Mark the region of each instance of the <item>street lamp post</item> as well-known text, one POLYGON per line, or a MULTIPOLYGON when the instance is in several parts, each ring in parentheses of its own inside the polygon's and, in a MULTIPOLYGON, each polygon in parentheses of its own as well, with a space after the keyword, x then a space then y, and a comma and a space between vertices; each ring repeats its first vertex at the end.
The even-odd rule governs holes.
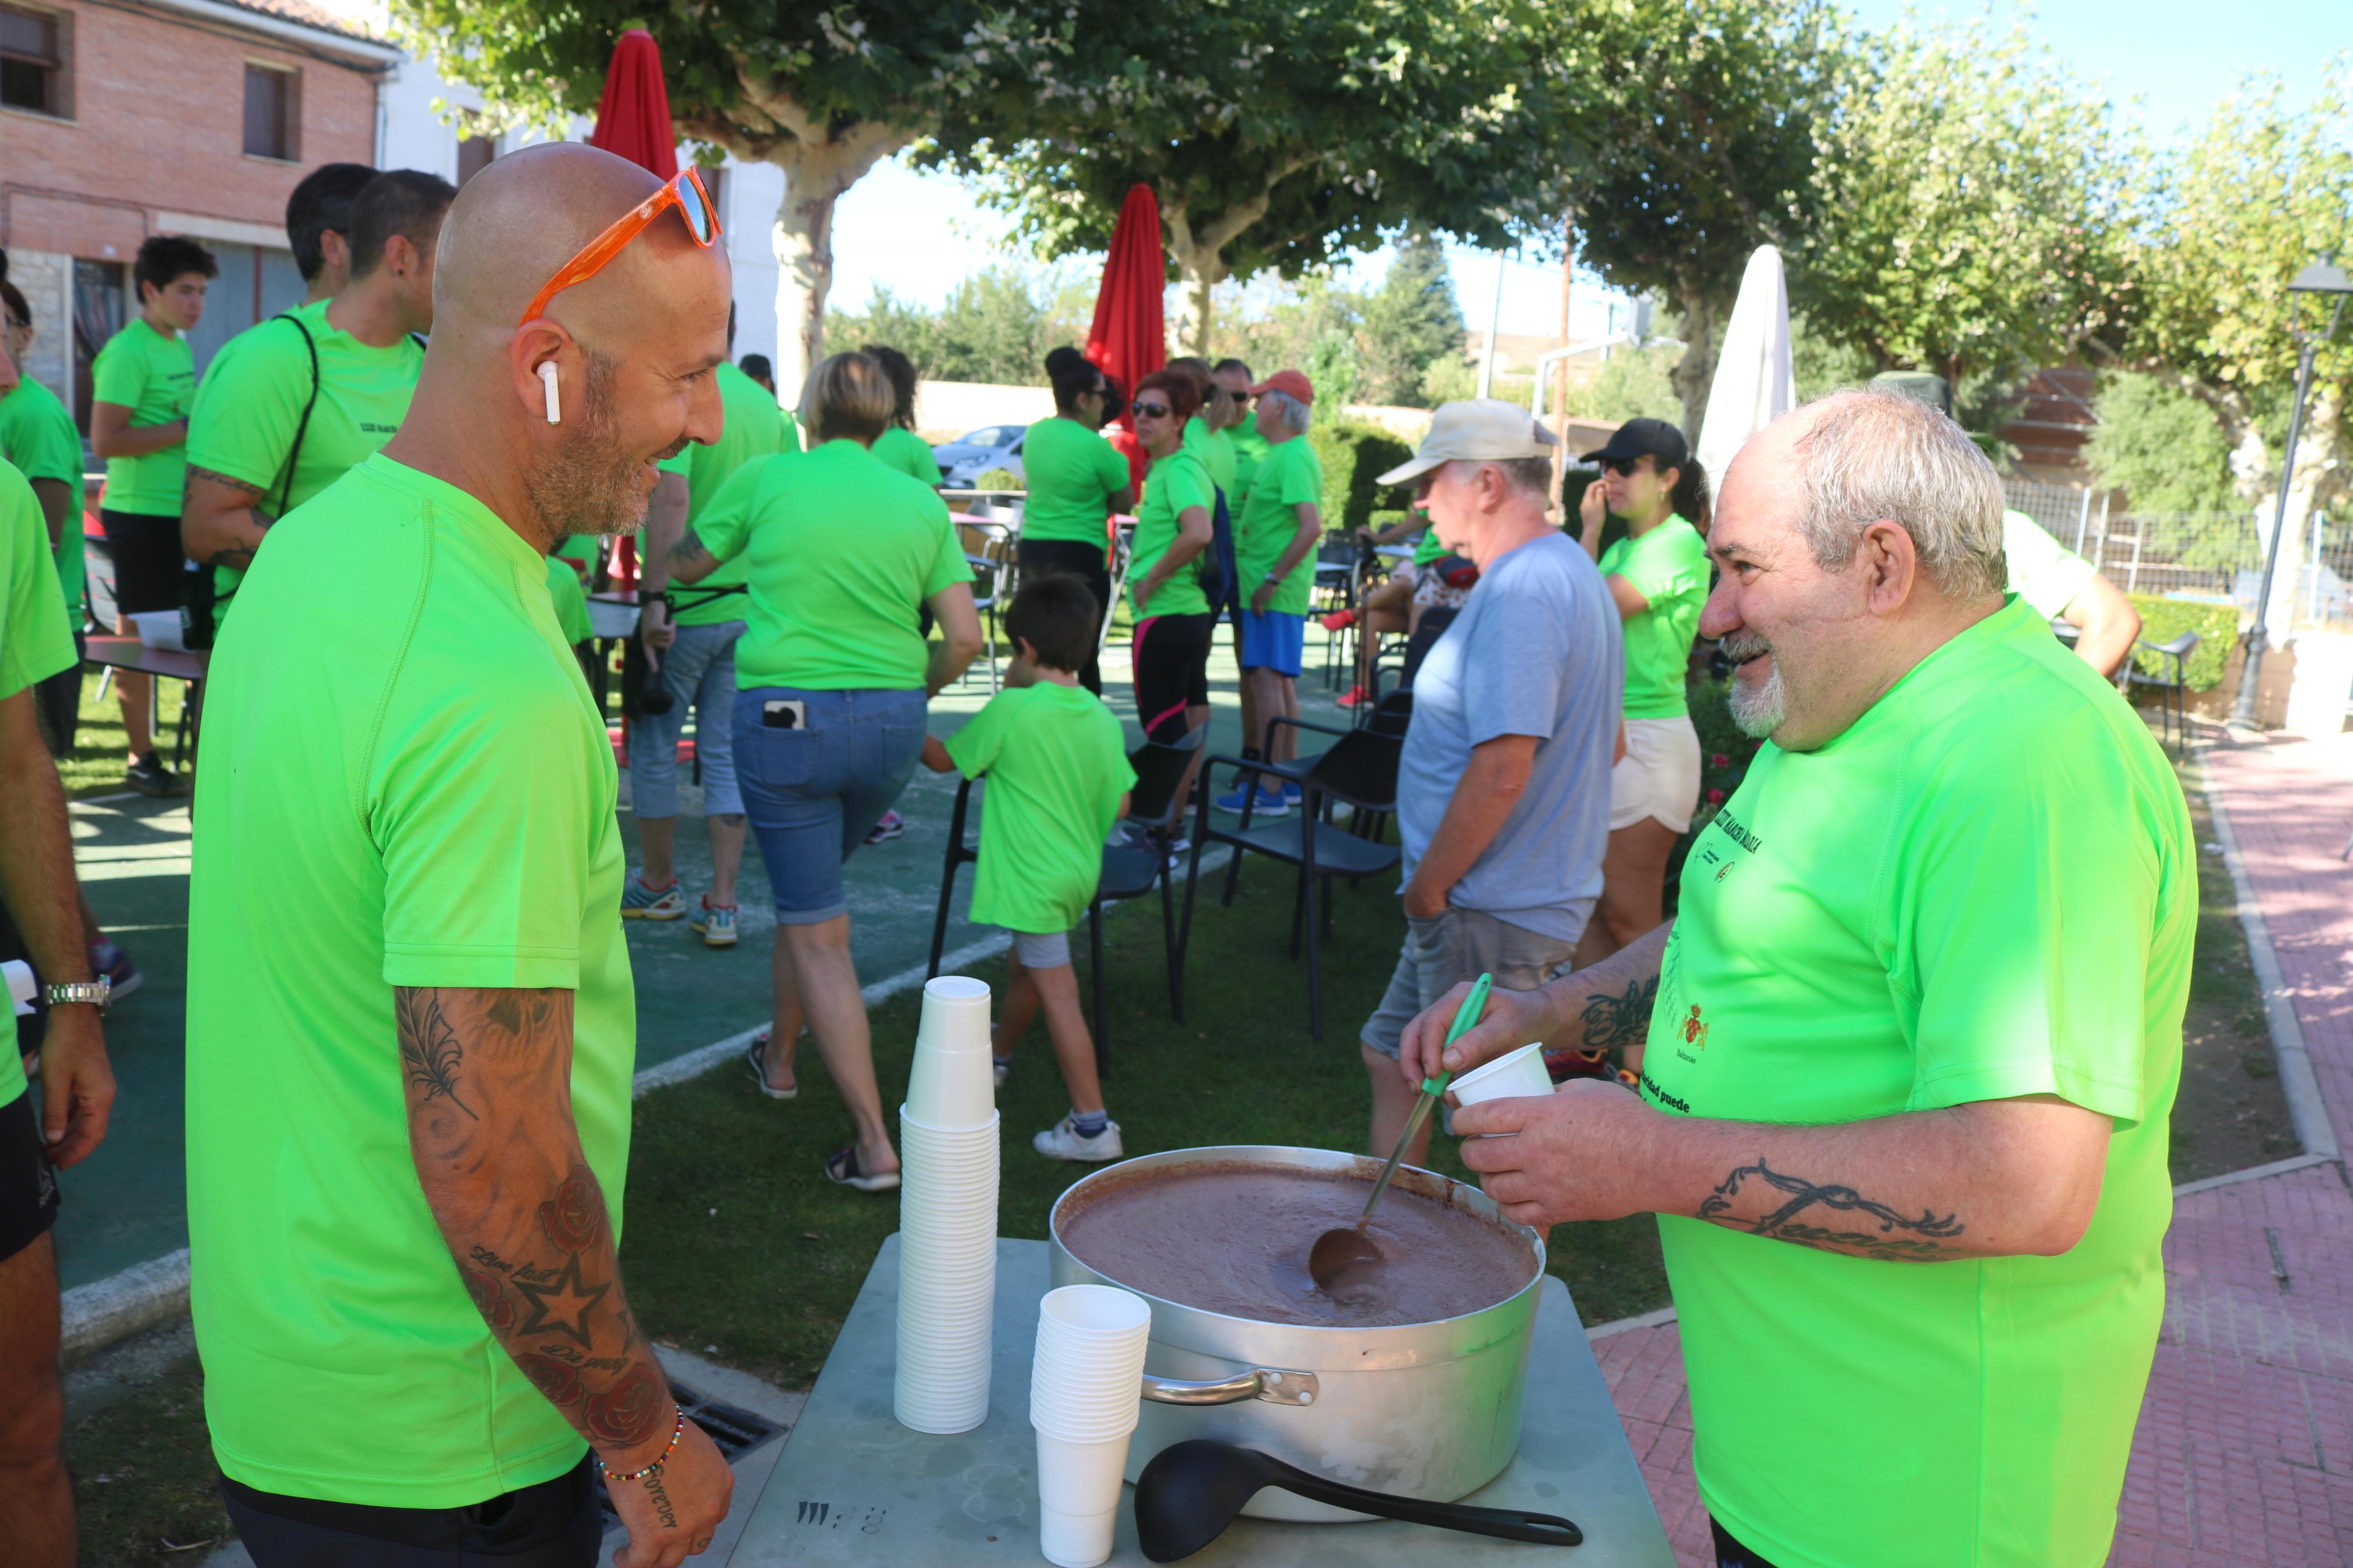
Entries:
POLYGON ((2255 729, 2257 689, 2268 635, 2267 616, 2283 540, 2295 455, 2318 347, 2333 338, 2344 310, 2346 296, 2353 293, 2353 280, 2326 256, 2299 273, 2287 288, 2291 295, 2309 293, 2334 296, 2327 331, 2316 333, 2294 327, 2300 347, 2296 383, 2275 505, 2274 527, 2268 545, 2238 694, 2231 723, 2233 728, 2255 729))

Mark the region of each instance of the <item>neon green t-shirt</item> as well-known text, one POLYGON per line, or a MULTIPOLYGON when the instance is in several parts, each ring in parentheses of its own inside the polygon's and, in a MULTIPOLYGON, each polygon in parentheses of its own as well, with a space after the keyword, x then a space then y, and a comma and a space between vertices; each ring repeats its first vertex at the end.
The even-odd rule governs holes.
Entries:
POLYGON ((1689 521, 1672 515, 1641 535, 1622 537, 1605 549, 1598 564, 1603 576, 1620 575, 1649 601, 1650 609, 1623 622, 1626 675, 1623 716, 1631 719, 1673 718, 1687 715, 1686 668, 1710 584, 1705 542, 1689 521))
MULTIPOLYGON (((1822 1125, 2029 1094, 2054 1094, 2114 1120, 2099 1205, 2085 1237, 2065 1255, 1897 1263, 1834 1254, 1679 1216, 1659 1220, 1687 1366, 1700 1496, 1726 1530, 1776 1564, 2087 1568, 2104 1563, 2164 1302, 2160 1244, 2172 1209, 2167 1152, 2199 902, 2188 812, 2171 768, 2132 710, 2016 599, 1926 658, 1841 734, 1812 752, 1764 746, 1735 795, 1694 844, 1663 965, 1642 1068, 1644 1098, 1676 1115, 1822 1125)), ((1789 1217, 1834 1231, 1905 1236, 1852 1211, 1817 1205, 1789 1217)))
MULTIPOLYGON (((1320 460, 1303 436, 1271 446, 1255 471, 1251 488, 1236 521, 1235 545, 1240 596, 1246 608, 1266 575, 1274 569, 1297 533, 1299 503, 1321 505, 1324 479, 1320 460)), ((1303 616, 1309 607, 1314 575, 1313 551, 1281 583, 1268 606, 1271 611, 1303 616)))
MULTIPOLYGON (((92 362, 91 399, 129 408, 131 427, 146 427, 174 423, 189 416, 197 387, 192 352, 184 333, 164 336, 138 316, 109 340, 92 362)), ((108 458, 103 506, 110 510, 178 518, 182 510, 187 449, 184 441, 143 456, 108 458)))
POLYGON ((1003 689, 944 743, 951 759, 968 778, 985 774, 980 848, 970 920, 1034 935, 1068 931, 1084 916, 1098 884, 1105 838, 1117 819, 1120 796, 1136 782, 1125 754, 1121 723, 1097 697, 1082 689, 1042 680, 1032 686, 1003 689))
MULTIPOLYGON (((716 372, 725 423, 721 440, 711 445, 688 447, 690 492, 687 522, 692 528, 732 474, 750 461, 798 448, 797 422, 782 411, 773 395, 732 363, 721 363, 716 372)), ((699 584, 671 585, 674 623, 681 626, 718 625, 745 620, 748 610, 747 595, 742 591, 750 562, 740 554, 699 584)))
POLYGON ((915 479, 936 490, 944 482, 944 477, 929 447, 912 430, 893 425, 878 437, 871 447, 871 455, 889 468, 915 479))
POLYGON ((1059 416, 1029 426, 1022 450, 1026 491, 1020 533, 1025 540, 1080 542, 1108 549, 1109 499, 1130 484, 1128 460, 1096 431, 1075 420, 1059 416))
MULTIPOLYGON (((295 455, 295 437, 314 384, 309 350, 293 323, 272 317, 232 339, 210 364, 196 395, 186 450, 187 463, 263 489, 259 505, 265 512, 290 513, 385 445, 404 418, 421 368, 423 351, 411 337, 383 348, 369 346, 330 324, 324 300, 303 305, 291 315, 310 335, 318 355, 317 398, 295 455), (290 453, 296 465, 281 510, 280 497, 290 453)), ((216 626, 223 625, 243 574, 230 567, 216 567, 216 626)))
MULTIPOLYGON (((11 464, 0 460, 0 701, 75 664, 77 655, 66 620, 38 501, 24 476, 11 464)), ((4 989, 0 989, 0 1107, 12 1103, 27 1089, 16 1042, 14 1008, 4 989)))
POLYGON ((1212 483, 1228 497, 1229 520, 1235 514, 1239 504, 1234 493, 1238 457, 1229 432, 1210 429, 1202 416, 1196 415, 1188 420, 1181 440, 1182 448, 1198 458, 1212 483))
POLYGON ((28 480, 54 480, 66 484, 69 506, 52 551, 70 629, 80 626, 84 619, 85 553, 83 533, 82 447, 69 413, 47 387, 26 377, 6 397, 0 397, 0 457, 16 467, 28 480))
POLYGON ((583 573, 592 575, 600 557, 603 541, 598 534, 571 534, 561 541, 552 553, 552 558, 561 558, 572 563, 583 573))
POLYGON ((1417 541, 1411 563, 1417 567, 1424 566, 1448 554, 1448 551, 1432 526, 1425 528, 1417 541))
POLYGON ((745 463, 720 489, 692 531, 722 563, 741 555, 748 559, 749 615, 735 651, 738 690, 767 687, 814 689, 922 689, 929 655, 917 621, 922 603, 949 585, 973 580, 944 502, 928 487, 877 462, 854 440, 836 439, 810 450, 745 463))
POLYGON ((578 574, 571 563, 560 556, 547 557, 546 572, 551 605, 565 642, 574 646, 593 637, 593 627, 588 616, 585 592, 578 574))
POLYGON ((2060 542, 2025 513, 2005 510, 2003 548, 2010 589, 2048 620, 2060 616, 2098 573, 2092 563, 2060 542))
POLYGON ((1178 570, 1153 595, 1148 607, 1138 598, 1149 573, 1179 536, 1179 515, 1189 508, 1199 507, 1214 515, 1213 482, 1198 457, 1182 447, 1166 458, 1154 458, 1138 510, 1127 577, 1132 610, 1136 619, 1166 615, 1208 614, 1211 608, 1198 579, 1200 562, 1210 553, 1208 548, 1178 570))
POLYGON ((1229 497, 1229 509, 1237 514, 1245 503, 1258 468, 1271 448, 1270 444, 1256 429, 1253 423, 1247 421, 1227 432, 1236 455, 1233 491, 1229 497))
POLYGON ((453 1508, 560 1475, 582 1458, 584 1442, 491 1337, 425 1202, 411 1157, 395 1016, 395 987, 557 988, 574 992, 571 1113, 619 1234, 636 1037, 630 967, 618 911, 623 867, 614 760, 605 726, 552 609, 545 560, 476 500, 440 481, 376 455, 275 529, 246 590, 254 609, 225 630, 212 657, 202 755, 216 780, 197 802, 189 923, 186 1125, 193 1307, 211 1437, 223 1472, 265 1491, 382 1506, 453 1508), (353 539, 366 540, 370 592, 352 594, 353 539))

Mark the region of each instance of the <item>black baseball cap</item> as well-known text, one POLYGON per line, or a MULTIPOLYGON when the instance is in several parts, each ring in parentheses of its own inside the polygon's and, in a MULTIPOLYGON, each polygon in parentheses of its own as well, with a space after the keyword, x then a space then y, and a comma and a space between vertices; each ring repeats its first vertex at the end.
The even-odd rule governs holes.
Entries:
POLYGON ((1648 455, 1655 458, 1659 468, 1685 468, 1690 462, 1689 446, 1678 426, 1669 421, 1641 416, 1621 424, 1603 448, 1585 453, 1580 461, 1589 463, 1604 459, 1630 459, 1648 455))

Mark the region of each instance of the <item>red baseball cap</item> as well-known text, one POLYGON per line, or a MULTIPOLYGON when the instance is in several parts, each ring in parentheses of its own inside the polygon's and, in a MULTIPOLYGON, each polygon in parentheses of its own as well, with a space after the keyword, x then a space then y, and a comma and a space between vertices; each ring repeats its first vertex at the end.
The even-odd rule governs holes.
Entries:
POLYGON ((1313 404, 1314 395, 1312 383, 1301 371, 1287 369, 1276 373, 1261 383, 1248 388, 1249 394, 1254 396, 1271 391, 1279 391, 1303 404, 1313 404))

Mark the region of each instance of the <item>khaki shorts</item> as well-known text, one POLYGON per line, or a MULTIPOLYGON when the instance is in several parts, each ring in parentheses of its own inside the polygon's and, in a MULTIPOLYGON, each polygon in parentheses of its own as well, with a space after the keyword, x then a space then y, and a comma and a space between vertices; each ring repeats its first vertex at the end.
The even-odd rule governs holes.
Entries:
POLYGON ((1437 1003, 1454 984, 1475 980, 1481 973, 1492 973, 1497 989, 1532 990, 1573 957, 1575 942, 1558 941, 1477 910, 1451 908, 1430 920, 1409 920, 1409 930, 1396 971, 1376 1013, 1366 1022, 1360 1036, 1365 1046, 1393 1059, 1398 1056, 1403 1030, 1417 1016, 1437 1003))
POLYGON ((1609 830, 1614 832, 1652 817, 1678 835, 1687 829, 1698 801, 1701 783, 1701 757, 1695 729, 1687 715, 1670 718, 1624 720, 1628 752, 1612 768, 1609 830))

